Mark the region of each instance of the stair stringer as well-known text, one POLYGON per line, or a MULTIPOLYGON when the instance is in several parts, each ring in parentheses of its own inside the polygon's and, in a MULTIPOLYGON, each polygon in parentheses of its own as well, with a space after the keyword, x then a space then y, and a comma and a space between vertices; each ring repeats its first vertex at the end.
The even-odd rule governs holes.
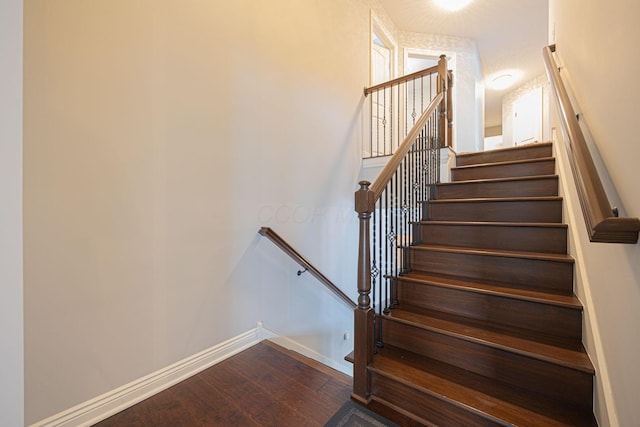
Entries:
MULTIPOLYGON (((602 244, 596 244, 590 243, 585 231, 585 224, 574 179, 565 148, 559 147, 559 143, 554 137, 553 146, 553 152, 558 170, 559 180, 559 194, 563 199, 563 215, 568 225, 568 238, 567 253, 576 260, 574 267, 574 292, 583 305, 583 343, 596 371, 594 378, 594 414, 599 426, 616 426, 620 425, 615 404, 612 384, 607 362, 593 294, 594 283, 590 279, 589 271, 592 267, 587 253, 594 244, 598 249, 604 249, 602 244)), ((608 251, 600 251, 600 256, 612 257, 611 262, 615 262, 616 257, 606 253, 608 251)), ((606 245, 607 250, 615 250, 617 245, 606 245)), ((607 269, 614 270, 611 265, 607 269)))

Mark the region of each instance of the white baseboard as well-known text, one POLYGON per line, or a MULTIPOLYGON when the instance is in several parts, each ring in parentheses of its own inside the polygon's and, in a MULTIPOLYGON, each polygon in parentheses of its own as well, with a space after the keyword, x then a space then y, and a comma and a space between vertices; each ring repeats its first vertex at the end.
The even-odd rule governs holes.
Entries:
POLYGON ((150 374, 97 397, 54 415, 31 425, 30 427, 81 427, 90 426, 109 417, 186 379, 256 344, 264 339, 269 339, 286 348, 295 351, 351 376, 352 370, 286 337, 282 337, 265 327, 259 321, 257 327, 253 329, 150 374))
POLYGON ((258 327, 175 363, 171 365, 76 406, 31 425, 31 427, 69 427, 90 426, 137 403, 226 359, 241 351, 254 345, 265 338, 271 338, 270 333, 265 331, 259 322, 258 327))
POLYGON ((269 339, 275 343, 285 348, 301 354, 352 377, 353 375, 353 369, 351 364, 346 361, 342 364, 319 353, 287 337, 278 335, 278 334, 264 327, 260 324, 258 328, 260 332, 259 335, 264 339, 269 339))

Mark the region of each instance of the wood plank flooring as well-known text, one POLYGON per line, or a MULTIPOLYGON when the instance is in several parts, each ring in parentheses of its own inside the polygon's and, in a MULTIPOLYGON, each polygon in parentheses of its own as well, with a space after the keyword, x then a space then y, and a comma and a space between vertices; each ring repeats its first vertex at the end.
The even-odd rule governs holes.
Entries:
POLYGON ((96 427, 129 426, 279 426, 323 426, 331 417, 350 397, 353 382, 350 377, 266 340, 196 375, 95 425, 96 427))

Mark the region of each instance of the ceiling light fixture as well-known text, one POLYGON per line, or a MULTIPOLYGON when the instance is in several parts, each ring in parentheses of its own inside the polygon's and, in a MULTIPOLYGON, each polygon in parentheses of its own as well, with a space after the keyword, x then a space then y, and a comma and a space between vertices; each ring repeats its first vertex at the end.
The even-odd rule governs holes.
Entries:
POLYGON ((462 9, 468 5, 472 0, 434 0, 437 5, 441 8, 450 11, 457 11, 462 9))
POLYGON ((515 77, 511 74, 502 74, 492 79, 490 87, 496 90, 502 90, 507 88, 511 86, 515 81, 515 77))

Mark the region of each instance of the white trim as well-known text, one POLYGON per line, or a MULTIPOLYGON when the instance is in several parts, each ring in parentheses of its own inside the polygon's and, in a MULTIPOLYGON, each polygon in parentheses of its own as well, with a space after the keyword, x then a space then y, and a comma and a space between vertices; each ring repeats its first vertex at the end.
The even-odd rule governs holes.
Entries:
POLYGON ((451 168, 456 167, 456 154, 454 150, 450 147, 440 148, 440 183, 447 183, 451 181, 451 168))
POLYGON ((269 339, 275 343, 287 349, 292 350, 303 355, 341 372, 353 378, 353 370, 351 364, 345 361, 344 363, 340 363, 321 354, 285 336, 281 336, 274 332, 260 325, 261 333, 264 334, 264 339, 269 339))
POLYGON ((253 329, 182 360, 134 381, 31 425, 31 427, 65 427, 90 426, 176 384, 258 343, 264 338, 270 338, 269 333, 264 330, 259 322, 257 328, 253 329))
POLYGON ((579 238, 580 234, 584 232, 584 219, 578 213, 582 210, 574 201, 579 200, 567 153, 563 147, 564 142, 558 139, 559 136, 564 137, 562 133, 557 134, 556 128, 551 128, 551 136, 556 162, 559 172, 562 194, 565 205, 564 214, 568 215, 568 221, 569 231, 575 244, 569 251, 571 256, 575 258, 574 287, 578 279, 583 291, 583 337, 585 343, 585 334, 589 333, 593 345, 584 344, 592 362, 595 366, 596 374, 594 381, 594 412, 600 425, 618 426, 619 424, 607 362, 596 313, 594 301, 590 290, 591 286, 588 275, 584 253, 579 238), (599 408, 595 399, 597 392, 597 381, 601 382, 603 403, 599 408), (597 409, 603 409, 605 413, 596 413, 597 409), (588 322, 588 329, 584 324, 588 322))
POLYGON ((389 49, 390 50, 391 74, 390 78, 393 79, 398 76, 398 45, 393 36, 373 9, 371 9, 370 18, 370 28, 369 35, 370 39, 369 54, 369 84, 372 85, 373 75, 373 62, 371 58, 373 46, 373 33, 377 32, 378 36, 382 36, 382 40, 389 49))
POLYGON ((365 168, 378 168, 382 169, 388 162, 391 158, 393 156, 390 155, 386 156, 380 156, 376 157, 364 158, 363 161, 362 167, 365 168))

